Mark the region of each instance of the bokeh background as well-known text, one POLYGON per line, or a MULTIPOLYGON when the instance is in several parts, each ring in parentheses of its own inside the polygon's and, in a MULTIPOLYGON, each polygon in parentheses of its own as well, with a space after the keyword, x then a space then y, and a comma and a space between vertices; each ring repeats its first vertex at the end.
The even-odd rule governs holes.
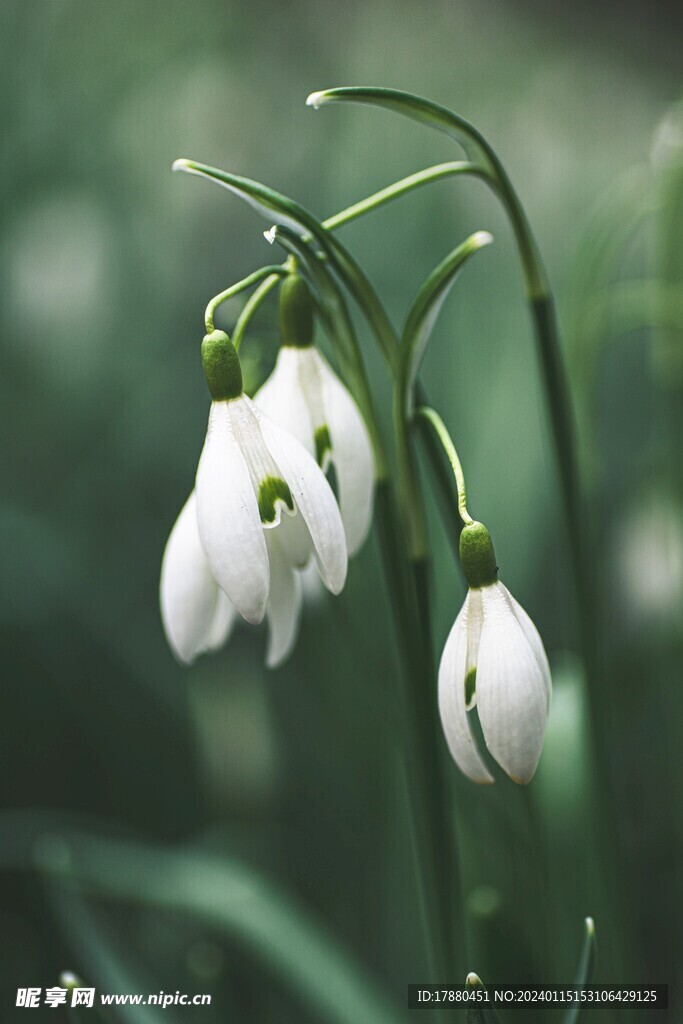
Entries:
MULTIPOLYGON (((555 693, 544 757, 533 785, 524 792, 505 779, 482 791, 450 771, 462 872, 462 939, 451 982, 475 969, 486 981, 568 982, 574 978, 585 914, 596 916, 601 982, 680 981, 683 503, 683 122, 679 118, 681 9, 676 5, 511 2, 231 3, 220 0, 4 0, 0 11, 2 444, 1 548, 2 710, 0 717, 0 977, 3 1020, 24 1019, 14 1006, 17 986, 53 986, 64 968, 76 971, 99 991, 212 993, 212 1007, 115 1011, 107 1019, 290 1022, 354 1019, 353 999, 364 991, 381 1020, 405 1020, 405 986, 426 976, 401 779, 401 751, 396 720, 398 659, 374 534, 353 564, 343 596, 310 601, 293 659, 275 674, 263 669, 264 632, 244 627, 222 654, 184 671, 166 649, 157 607, 158 571, 166 537, 191 486, 209 403, 198 357, 209 297, 273 257, 256 215, 225 192, 169 171, 174 157, 190 157, 271 183, 323 217, 421 166, 458 157, 453 143, 416 125, 364 108, 306 109, 305 95, 322 86, 381 83, 428 95, 471 119, 494 144, 525 204, 553 280, 579 424, 600 664, 589 701, 580 658, 573 589, 548 423, 514 244, 504 215, 478 182, 440 183, 343 230, 398 325, 430 267, 473 229, 489 228, 497 241, 466 270, 443 313, 423 371, 431 396, 453 432, 466 467, 471 508, 493 531, 502 576, 539 625, 554 669, 555 693), (331 1017, 327 997, 337 985, 348 1016, 331 1017), (302 963, 318 971, 321 992, 312 987, 302 963)), ((465 592, 440 521, 433 513, 435 650, 439 651, 465 592)), ((275 308, 265 308, 244 346, 250 388, 265 378, 277 351, 275 308)), ((388 384, 367 332, 360 332, 378 401, 389 410, 388 384)), ((218 316, 229 330, 238 306, 218 316)))

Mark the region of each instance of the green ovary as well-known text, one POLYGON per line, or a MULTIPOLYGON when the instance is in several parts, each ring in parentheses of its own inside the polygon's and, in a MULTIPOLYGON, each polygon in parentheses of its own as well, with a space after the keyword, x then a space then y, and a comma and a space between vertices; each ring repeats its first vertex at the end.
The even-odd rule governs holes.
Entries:
POLYGON ((465 704, 467 708, 475 695, 476 685, 476 668, 469 670, 465 680, 465 704))
POLYGON ((257 499, 260 516, 262 523, 267 524, 273 523, 276 518, 276 502, 282 501, 290 511, 294 512, 294 504, 290 489, 284 480, 278 477, 269 476, 260 482, 257 499))
POLYGON ((316 429, 314 436, 316 459, 319 465, 323 465, 325 454, 332 451, 332 445, 328 426, 325 424, 316 429))

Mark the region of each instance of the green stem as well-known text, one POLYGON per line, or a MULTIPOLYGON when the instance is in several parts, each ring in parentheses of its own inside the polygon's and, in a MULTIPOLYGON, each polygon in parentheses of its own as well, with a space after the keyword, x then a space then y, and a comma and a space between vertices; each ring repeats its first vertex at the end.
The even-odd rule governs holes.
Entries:
POLYGON ((486 177, 485 169, 468 161, 458 161, 439 164, 422 170, 397 181, 323 221, 323 226, 329 230, 334 230, 376 209, 421 187, 445 178, 465 174, 486 177))
POLYGON ((397 444, 397 457, 408 528, 409 553, 418 561, 426 557, 428 546, 426 523, 410 429, 415 402, 414 395, 417 377, 432 331, 440 310, 465 263, 478 251, 492 242, 492 236, 487 232, 480 231, 473 234, 450 253, 434 269, 420 287, 407 315, 400 346, 394 382, 394 421, 397 444))
POLYGON ((466 508, 466 487, 462 465, 451 437, 442 419, 434 409, 422 405, 416 410, 415 417, 421 417, 430 424, 449 460, 452 467, 458 494, 458 512, 464 525, 471 525, 473 521, 466 508))
POLYGON ((282 275, 274 274, 265 279, 252 294, 247 301, 237 320, 233 333, 232 340, 234 347, 238 352, 252 318, 271 292, 280 282, 282 275))
MULTIPOLYGON (((482 175, 504 206, 517 242, 534 329, 549 419, 553 435, 574 575, 579 627, 579 640, 584 659, 590 704, 594 748, 599 767, 598 794, 598 843, 611 920, 622 916, 621 907, 627 905, 615 882, 615 875, 609 866, 614 860, 614 844, 617 834, 614 808, 604 788, 610 771, 603 742, 608 714, 601 702, 596 624, 597 620, 592 554, 585 542, 588 519, 584 516, 578 464, 576 430, 566 371, 559 342, 558 327, 550 285, 532 232, 523 207, 497 154, 477 129, 455 113, 435 103, 402 91, 377 88, 344 88, 314 94, 306 101, 315 107, 330 101, 346 100, 384 107, 444 132, 457 141, 478 164, 483 154, 486 173, 482 175)), ((628 940, 615 929, 625 954, 628 940)))
POLYGON ((410 435, 409 422, 405 416, 399 387, 395 386, 393 396, 393 421, 402 511, 406 526, 406 541, 411 559, 421 562, 428 557, 428 538, 425 509, 420 486, 417 465, 410 435))
MULTIPOLYGON (((364 314, 375 335, 390 371, 394 372, 397 358, 398 338, 377 295, 364 272, 344 246, 333 235, 327 234, 328 244, 332 249, 333 258, 338 265, 344 281, 364 314)), ((487 171, 475 163, 459 161, 435 165, 400 180, 333 216, 322 223, 326 233, 418 188, 445 178, 469 173, 476 177, 486 177, 487 171)))
POLYGON ((356 102, 388 109, 447 134, 462 146, 475 167, 503 204, 517 242, 533 321, 545 388, 548 409, 558 461, 568 532, 576 569, 578 603, 583 611, 585 597, 589 598, 582 583, 584 557, 579 533, 580 497, 574 422, 565 371, 560 350, 557 326, 549 282, 532 232, 522 205, 502 164, 493 148, 475 127, 455 112, 421 97, 399 90, 371 87, 353 87, 327 90, 311 94, 306 102, 315 108, 331 102, 356 102))
POLYGON ((459 869, 446 776, 442 756, 442 737, 433 685, 434 671, 429 636, 426 563, 410 562, 397 511, 396 498, 388 481, 381 481, 376 490, 376 516, 387 592, 389 597, 402 669, 399 676, 402 682, 400 695, 407 740, 404 751, 411 816, 410 824, 419 899, 426 931, 425 940, 432 979, 457 976, 456 943, 457 910, 461 907, 459 869))
MULTIPOLYGON (((323 227, 331 231, 349 223, 396 199, 408 194, 416 189, 446 178, 462 174, 485 175, 484 170, 466 161, 454 161, 431 166, 397 181, 321 222, 323 227)), ((232 286, 213 298, 207 307, 205 315, 207 334, 214 330, 215 311, 223 302, 265 278, 247 302, 237 322, 233 335, 233 344, 238 350, 252 316, 285 273, 291 269, 289 260, 281 266, 265 267, 232 286)))
POLYGON ((282 266, 275 265, 263 267, 259 269, 212 298, 208 304, 205 313, 206 332, 211 334, 214 330, 214 319, 215 313, 219 306, 232 297, 260 282, 265 278, 271 276, 283 276, 288 272, 282 266))
MULTIPOLYGON (((433 478, 434 489, 437 497, 439 511, 449 544, 457 564, 460 565, 459 554, 460 529, 456 520, 456 529, 453 528, 453 509, 458 503, 458 494, 453 475, 445 458, 442 446, 424 418, 420 417, 413 421, 420 434, 433 478)), ((426 397, 419 383, 416 389, 418 402, 426 402, 426 397)))
MULTIPOLYGON (((453 958, 456 857, 452 844, 446 786, 440 759, 441 739, 434 689, 429 684, 435 677, 431 650, 426 557, 410 561, 390 484, 383 471, 377 482, 377 511, 385 574, 394 612, 394 620, 405 667, 402 702, 406 724, 408 769, 407 776, 412 813, 411 828, 416 861, 418 895, 427 924, 426 940, 430 967, 436 977, 448 977, 453 958)), ((309 242, 280 225, 272 233, 273 240, 279 240, 298 261, 302 273, 308 273, 314 294, 318 294, 330 331, 342 331, 340 350, 353 358, 352 371, 362 393, 369 388, 352 324, 341 295, 326 262, 317 258, 309 242)), ((422 497, 418 489, 414 497, 416 509, 421 507, 422 497)))

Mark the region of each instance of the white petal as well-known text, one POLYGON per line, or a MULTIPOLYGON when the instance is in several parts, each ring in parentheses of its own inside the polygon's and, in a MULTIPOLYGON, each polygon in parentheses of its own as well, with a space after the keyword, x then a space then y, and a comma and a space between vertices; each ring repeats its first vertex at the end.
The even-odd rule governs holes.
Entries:
POLYGON ((255 410, 267 446, 282 476, 288 485, 310 533, 323 582, 332 593, 339 594, 345 582, 347 567, 347 554, 344 530, 335 497, 322 471, 313 458, 298 441, 267 418, 259 410, 255 410))
POLYGON ((519 783, 528 783, 533 776, 541 754, 548 712, 547 685, 546 676, 527 635, 516 615, 506 590, 498 583, 482 589, 484 621, 479 649, 477 676, 477 702, 479 717, 487 745, 493 756, 513 780, 519 783))
POLYGON ((320 354, 313 349, 313 354, 318 363, 319 371, 323 387, 323 406, 332 446, 332 455, 338 484, 340 509, 346 535, 349 557, 358 551, 366 537, 371 523, 374 491, 374 458, 368 430, 357 406, 351 395, 320 354))
POLYGON ((300 349, 285 346, 280 348, 274 369, 270 376, 255 395, 253 400, 255 405, 273 421, 288 431, 314 456, 315 452, 314 431, 300 377, 300 349))
POLYGON ((232 631, 238 613, 223 591, 217 587, 218 597, 213 619, 206 643, 206 650, 211 652, 219 650, 227 641, 232 631))
POLYGON ((452 628, 444 648, 439 668, 439 707, 443 728, 451 754, 458 766, 469 778, 478 783, 490 783, 494 781, 477 748, 465 704, 465 674, 470 596, 469 594, 452 628))
POLYGON ((250 622, 259 623, 264 616, 269 588, 268 556, 255 493, 248 467, 234 434, 228 407, 244 400, 240 399, 231 402, 212 402, 206 441, 198 467, 196 484, 199 533, 213 575, 233 605, 250 622))
POLYGON ((196 500, 193 491, 183 508, 171 533, 163 556, 160 585, 160 601, 163 624, 169 644, 179 660, 189 664, 203 651, 209 649, 209 637, 218 602, 219 589, 212 575, 200 541, 197 523, 196 500))
POLYGON ((262 526, 268 530, 279 525, 282 512, 288 510, 294 515, 294 509, 291 504, 291 495, 277 494, 280 485, 284 485, 281 474, 266 445, 252 402, 244 397, 227 404, 233 434, 246 463, 257 499, 262 526), (276 496, 272 495, 274 487, 276 496))
POLYGON ((280 547, 291 566, 302 569, 311 563, 311 555, 313 551, 313 543, 307 526, 300 512, 298 510, 295 515, 286 514, 281 517, 277 530, 280 547))
POLYGON ((514 613, 520 624, 531 646, 535 656, 543 673, 546 689, 548 708, 552 691, 552 679, 547 655, 540 635, 534 623, 525 610, 500 581, 499 586, 506 595, 512 606, 514 613))
MULTIPOLYGON (((481 589, 470 589, 468 593, 467 604, 468 628, 467 633, 467 653, 465 671, 465 680, 469 678, 471 673, 476 673, 483 620, 483 606, 481 589)), ((468 710, 476 704, 476 686, 466 706, 468 710)))
POLYGON ((318 570, 313 559, 300 573, 302 589, 303 601, 307 608, 316 608, 321 605, 324 598, 325 591, 318 570))
POLYGON ((276 668, 288 657, 294 646, 298 631, 302 599, 302 591, 300 574, 292 568, 280 546, 278 538, 279 529, 267 531, 266 538, 270 558, 271 580, 270 594, 266 614, 269 627, 269 633, 266 663, 269 668, 276 668))

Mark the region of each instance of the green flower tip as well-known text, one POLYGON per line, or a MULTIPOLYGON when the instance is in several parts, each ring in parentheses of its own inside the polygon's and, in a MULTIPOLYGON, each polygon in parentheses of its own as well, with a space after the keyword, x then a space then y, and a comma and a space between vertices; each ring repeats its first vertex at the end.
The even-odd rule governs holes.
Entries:
POLYGON ((497 581, 497 564, 493 545, 489 532, 481 522, 473 522, 463 528, 460 537, 459 551, 462 566, 469 587, 475 589, 491 585, 497 581))
POLYGON ((241 367, 238 355, 227 334, 219 330, 215 330, 204 337, 201 347, 202 364, 210 393, 213 401, 226 401, 240 397, 243 392, 243 383, 241 367))
POLYGON ((313 301, 305 281, 298 274, 292 274, 285 278, 280 290, 280 324, 282 344, 286 346, 304 348, 312 345, 314 329, 314 310, 313 301))
POLYGON ((257 501, 261 520, 264 524, 272 524, 276 519, 278 502, 286 505, 290 512, 294 512, 294 505, 290 489, 286 482, 278 477, 268 476, 260 482, 257 501))
POLYGON ((476 666, 467 673, 465 680, 465 700, 466 708, 469 708, 476 692, 476 666))
POLYGON ((593 917, 586 917, 585 921, 585 925, 587 936, 592 939, 595 937, 595 923, 593 917))
POLYGON ((332 444, 328 426, 325 424, 316 429, 314 435, 316 458, 318 464, 322 467, 324 466, 326 454, 332 451, 332 444))

